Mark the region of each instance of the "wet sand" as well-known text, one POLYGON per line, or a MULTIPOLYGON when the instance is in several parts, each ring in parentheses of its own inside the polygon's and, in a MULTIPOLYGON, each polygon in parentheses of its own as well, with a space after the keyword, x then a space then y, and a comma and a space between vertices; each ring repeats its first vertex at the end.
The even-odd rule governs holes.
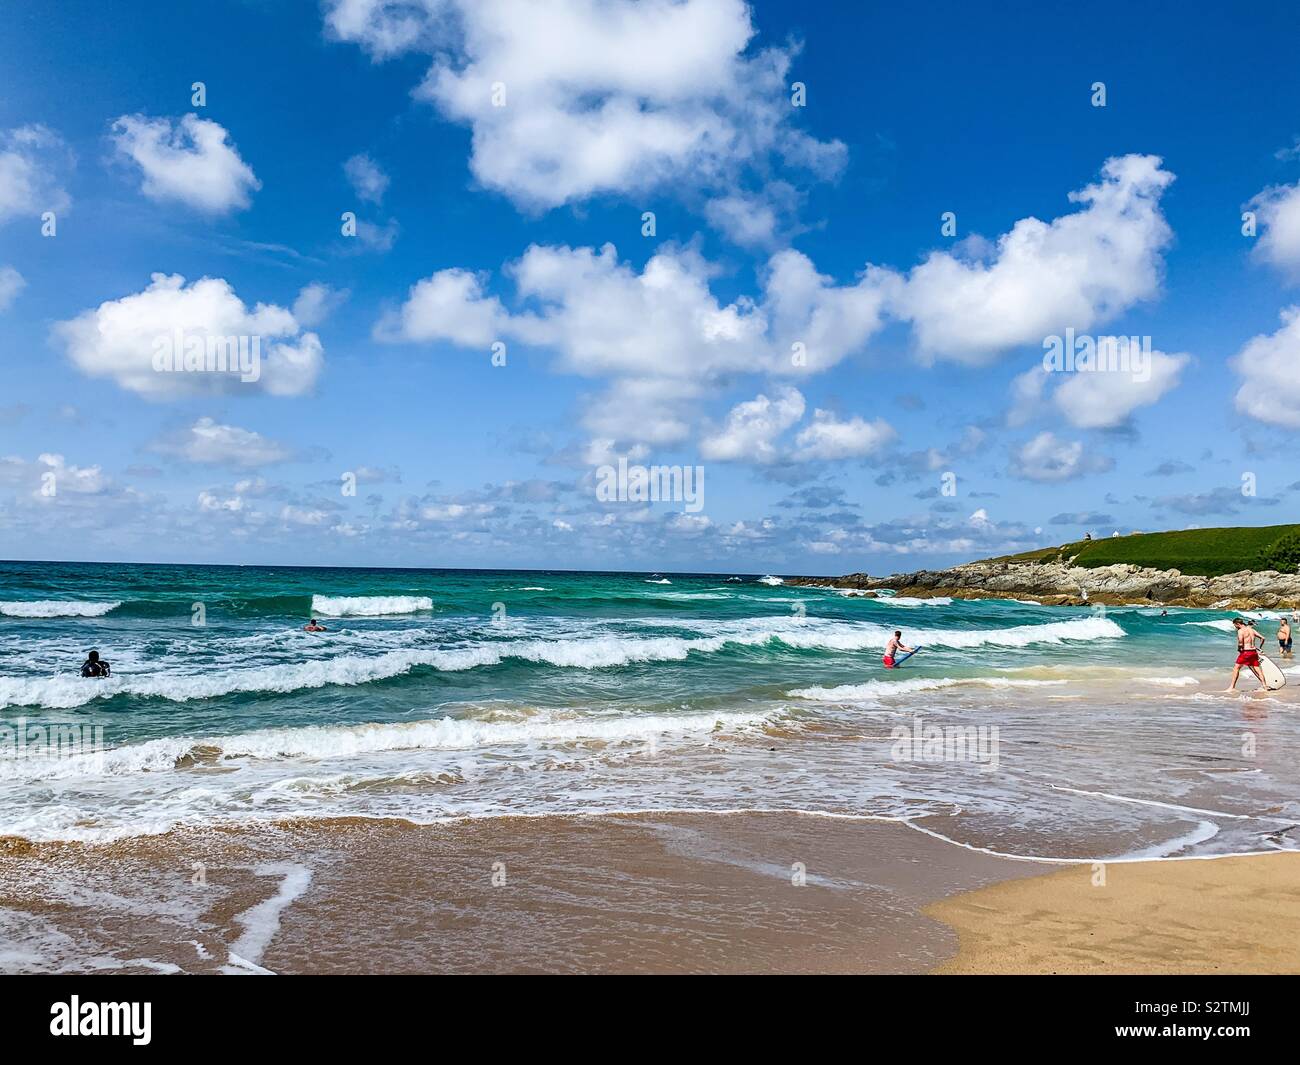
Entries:
POLYGON ((505 818, 422 826, 387 820, 304 821, 259 829, 181 831, 93 846, 0 840, 0 972, 552 973, 799 973, 1300 972, 1300 854, 1234 859, 1109 864, 1104 888, 1092 886, 1093 868, 1001 859, 957 847, 892 822, 780 813, 678 814, 505 818))
POLYGON ((178 832, 97 846, 16 844, 0 853, 0 971, 130 971, 328 973, 922 973, 954 954, 958 940, 952 930, 919 910, 942 897, 1045 868, 967 852, 894 823, 779 813, 492 819, 431 826, 364 820, 298 822, 270 830, 178 832))
POLYGON ((1050 875, 999 884, 932 905, 924 912, 958 929, 962 946, 959 955, 939 968, 942 973, 1201 974, 1300 973, 1300 852, 1211 859, 1107 864, 1100 884, 1097 866, 1072 866, 1050 875))

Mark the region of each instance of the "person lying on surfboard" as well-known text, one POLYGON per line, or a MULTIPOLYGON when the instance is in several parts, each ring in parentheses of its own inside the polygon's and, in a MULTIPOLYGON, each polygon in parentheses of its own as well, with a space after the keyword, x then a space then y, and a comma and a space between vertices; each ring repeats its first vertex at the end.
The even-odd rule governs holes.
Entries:
POLYGON ((907 653, 911 653, 914 649, 903 644, 901 639, 902 635, 901 630, 896 630, 892 638, 888 641, 883 658, 883 663, 886 668, 895 668, 895 656, 901 651, 907 653))
POLYGON ((1241 618, 1237 618, 1232 622, 1236 630, 1238 653, 1229 688, 1225 692, 1234 691, 1243 665, 1248 667, 1260 682, 1261 687, 1267 689, 1268 685, 1261 670, 1258 649, 1264 645, 1264 639, 1251 625, 1241 618))

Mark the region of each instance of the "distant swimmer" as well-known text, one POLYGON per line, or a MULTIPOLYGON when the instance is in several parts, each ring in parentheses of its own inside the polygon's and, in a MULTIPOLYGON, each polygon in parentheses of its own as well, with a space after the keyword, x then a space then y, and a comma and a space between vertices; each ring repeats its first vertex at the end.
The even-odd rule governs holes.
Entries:
POLYGON ((1161 611, 1161 617, 1167 617, 1168 615, 1168 611, 1169 610, 1165 609, 1161 611))
POLYGON ((1287 619, 1283 617, 1280 622, 1277 635, 1281 656, 1284 658, 1293 658, 1292 645, 1293 641, 1290 625, 1287 619))
POLYGON ((309 624, 303 627, 303 631, 310 632, 325 632, 329 630, 318 623, 317 619, 312 618, 309 623, 309 624))
POLYGON ((84 678, 108 678, 111 674, 111 668, 109 662, 100 659, 98 650, 89 650, 86 662, 81 666, 80 675, 84 678))
POLYGON ((1232 622, 1236 629, 1238 653, 1230 685, 1226 692, 1234 691, 1243 665, 1248 667, 1259 680, 1262 688, 1268 687, 1260 667, 1259 648, 1263 646, 1264 638, 1245 620, 1238 618, 1232 622))
POLYGON ((899 651, 911 653, 914 649, 903 644, 901 630, 896 630, 892 638, 888 641, 882 661, 886 668, 894 668, 896 664, 895 659, 899 651))

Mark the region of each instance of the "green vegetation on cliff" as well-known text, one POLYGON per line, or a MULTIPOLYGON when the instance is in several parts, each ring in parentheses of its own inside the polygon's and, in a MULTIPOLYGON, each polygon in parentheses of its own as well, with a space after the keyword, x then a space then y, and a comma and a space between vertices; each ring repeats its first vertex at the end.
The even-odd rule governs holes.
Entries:
POLYGON ((1138 534, 1073 542, 1050 548, 989 560, 1009 562, 1061 562, 1091 568, 1120 564, 1128 564, 1159 569, 1176 569, 1185 574, 1211 577, 1244 570, 1260 571, 1273 569, 1294 574, 1300 564, 1300 524, 1260 527, 1229 527, 1138 534))

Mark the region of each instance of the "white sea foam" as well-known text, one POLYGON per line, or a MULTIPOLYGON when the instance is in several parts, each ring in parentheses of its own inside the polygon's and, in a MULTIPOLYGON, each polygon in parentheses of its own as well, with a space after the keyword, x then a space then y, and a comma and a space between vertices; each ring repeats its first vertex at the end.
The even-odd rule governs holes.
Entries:
POLYGON ((775 586, 784 584, 783 578, 770 575, 766 575, 759 578, 759 583, 775 586))
POLYGON ((521 720, 505 721, 450 717, 411 722, 266 729, 234 735, 207 737, 171 737, 115 748, 99 755, 51 759, 0 758, 0 781, 37 781, 101 776, 125 776, 174 770, 182 760, 200 755, 224 762, 241 759, 274 760, 303 760, 346 759, 383 752, 427 750, 470 751, 506 745, 646 742, 657 737, 698 735, 761 728, 781 716, 782 710, 665 714, 578 714, 549 711, 521 720))
MULTIPOLYGON (((908 628, 908 642, 918 645, 969 648, 988 646, 1020 647, 1044 643, 1054 644, 1070 641, 1086 641, 1124 637, 1126 633, 1115 621, 1099 617, 1078 617, 1066 621, 992 629, 957 630, 908 628)), ((893 631, 890 627, 873 624, 857 624, 821 628, 794 626, 779 633, 781 641, 794 646, 846 650, 882 649, 893 631)))
POLYGON ((909 606, 942 606, 951 605, 954 600, 950 597, 916 598, 914 597, 897 596, 890 597, 888 601, 890 605, 909 606))
POLYGON ((332 617, 402 615, 431 610, 434 604, 430 597, 416 596, 390 596, 332 597, 315 595, 312 601, 312 613, 332 617))
POLYGON ((791 697, 833 702, 874 701, 883 696, 902 695, 920 691, 930 691, 959 686, 974 686, 998 689, 1025 688, 1066 685, 1067 680, 1036 680, 993 677, 973 677, 969 678, 920 678, 897 681, 870 681, 859 684, 833 687, 813 687, 794 690, 788 693, 791 697))
POLYGON ((281 876, 282 880, 275 894, 236 916, 235 921, 245 930, 230 948, 227 965, 223 966, 223 972, 251 971, 262 974, 270 973, 260 965, 261 957, 279 929, 282 913, 308 889, 312 880, 312 871, 304 866, 285 864, 259 866, 252 871, 258 876, 281 876))
POLYGON ((645 580, 644 583, 663 585, 671 585, 672 583, 669 579, 665 578, 656 580, 652 579, 645 580))
POLYGON ((1143 683, 1161 686, 1174 687, 1195 686, 1198 682, 1196 678, 1188 675, 1183 676, 1163 677, 1151 677, 1137 678, 1143 683))
MULTIPOLYGON (((882 649, 892 629, 869 623, 817 622, 770 618, 708 625, 709 634, 692 638, 677 636, 651 637, 603 635, 589 638, 484 642, 460 649, 402 649, 371 656, 352 654, 331 658, 248 668, 215 669, 200 673, 159 672, 135 675, 122 673, 90 683, 75 675, 36 678, 0 677, 0 706, 35 706, 64 710, 118 695, 153 697, 182 702, 246 692, 287 692, 329 686, 357 686, 401 675, 421 666, 449 673, 499 664, 510 658, 564 668, 603 669, 640 663, 682 661, 690 655, 715 653, 729 646, 765 646, 777 641, 794 648, 845 651, 882 649)), ((1124 630, 1108 618, 1084 617, 1061 622, 996 629, 956 630, 911 630, 910 637, 920 644, 958 648, 989 646, 1021 646, 1124 637, 1124 630)))
POLYGON ((1187 622, 1182 624, 1210 628, 1231 633, 1235 631, 1235 627, 1231 619, 1216 619, 1218 620, 1187 622))
POLYGON ((0 614, 12 617, 25 618, 89 617, 101 617, 122 604, 118 602, 59 601, 0 601, 0 614))

